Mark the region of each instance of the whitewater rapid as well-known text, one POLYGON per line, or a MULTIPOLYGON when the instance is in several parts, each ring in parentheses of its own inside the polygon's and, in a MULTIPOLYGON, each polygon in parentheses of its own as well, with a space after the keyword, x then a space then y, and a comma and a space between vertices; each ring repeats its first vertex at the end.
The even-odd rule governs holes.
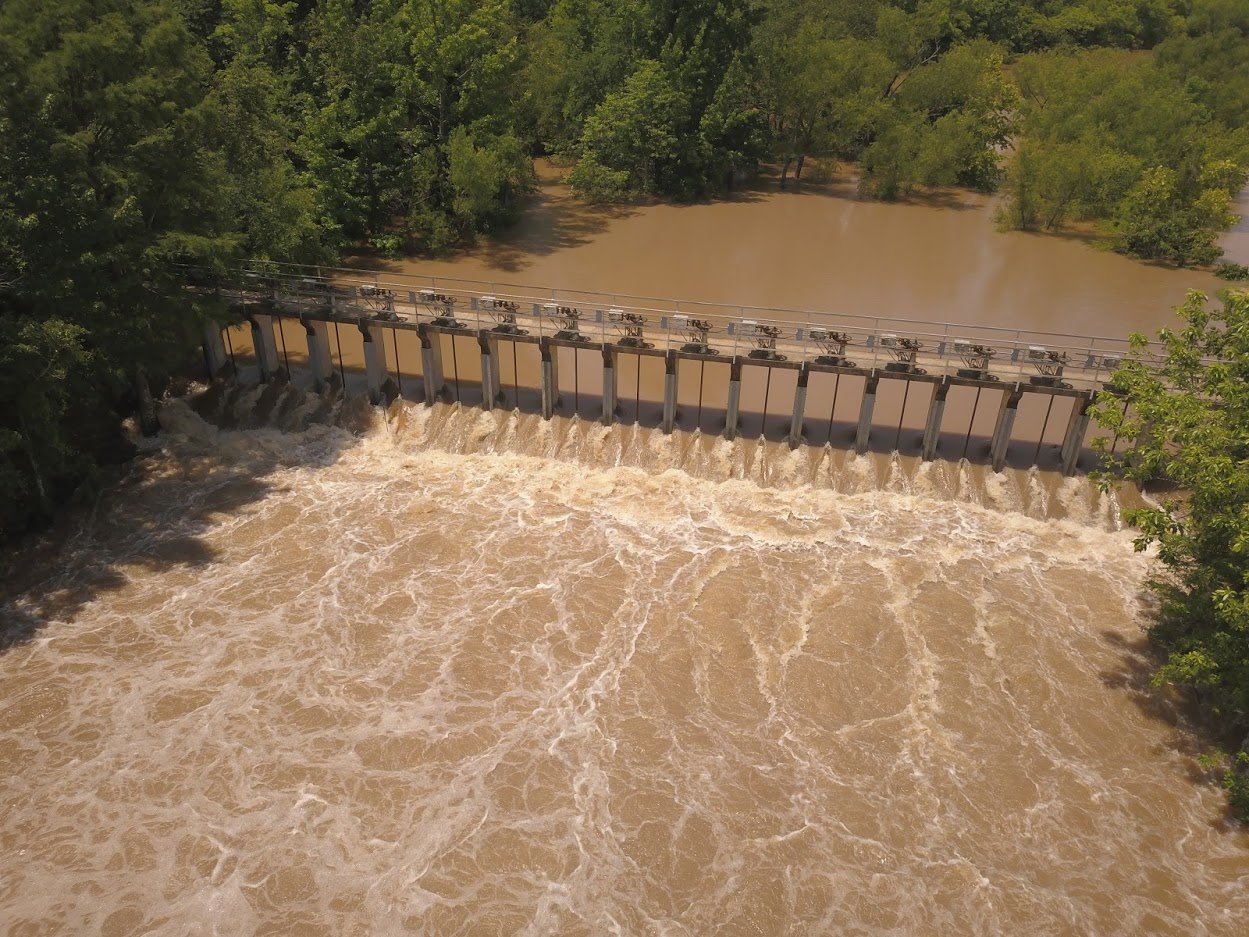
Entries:
MULTIPOLYGON (((1222 794, 1197 774, 1191 743, 1146 686, 1147 556, 1134 552, 1114 500, 1077 479, 803 449, 441 406, 345 407, 326 425, 321 400, 292 398, 255 428, 218 430, 180 400, 165 404, 163 437, 0 606, 28 634, 1 653, 0 910, 12 933, 727 934, 846 933, 1237 934, 1249 908, 1249 837, 1223 820, 1222 794)), ((247 426, 256 393, 201 408, 218 422, 247 426)))

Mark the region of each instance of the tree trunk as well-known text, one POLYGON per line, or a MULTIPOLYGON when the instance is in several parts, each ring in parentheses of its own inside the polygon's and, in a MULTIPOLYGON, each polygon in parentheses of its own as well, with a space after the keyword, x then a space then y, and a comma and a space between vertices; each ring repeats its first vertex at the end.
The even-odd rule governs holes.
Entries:
POLYGON ((137 368, 134 375, 134 382, 138 400, 140 430, 144 436, 154 436, 159 430, 159 422, 157 417, 156 408, 146 376, 141 368, 137 368))
POLYGON ((792 161, 792 156, 787 155, 784 160, 780 182, 780 188, 785 190, 787 176, 790 165, 792 161))
POLYGON ((52 510, 52 503, 45 486, 41 470, 35 454, 32 440, 24 414, 20 408, 19 401, 19 419, 25 451, 29 462, 41 506, 45 514, 50 515, 52 510))
POLYGON ((798 155, 797 163, 795 168, 794 179, 796 184, 800 182, 801 175, 805 160, 805 153, 798 155))

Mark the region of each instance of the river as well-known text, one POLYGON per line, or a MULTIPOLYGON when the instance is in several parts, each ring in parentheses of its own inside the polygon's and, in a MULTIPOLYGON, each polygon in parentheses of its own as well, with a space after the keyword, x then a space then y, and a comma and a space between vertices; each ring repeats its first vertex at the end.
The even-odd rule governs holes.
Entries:
MULTIPOLYGON (((516 228, 452 258, 385 263, 370 257, 358 262, 395 271, 555 288, 701 301, 732 306, 761 306, 1114 337, 1142 330, 1150 333, 1171 321, 1171 311, 1194 288, 1212 295, 1229 285, 1209 273, 1145 264, 1096 247, 1081 237, 997 231, 993 216, 996 198, 954 190, 903 203, 882 203, 858 198, 852 178, 782 193, 766 186, 709 204, 589 208, 571 197, 552 167, 540 166, 540 187, 516 228)), ((1249 188, 1232 207, 1242 219, 1223 239, 1226 259, 1249 264, 1249 188)))
MULTIPOLYGON (((1148 690, 1143 581, 1151 566, 1116 519, 1118 502, 1075 477, 836 451, 561 418, 395 402, 387 412, 285 389, 286 406, 258 406, 259 390, 165 403, 162 433, 124 480, 35 550, 0 601, 11 635, 0 655, 0 916, 9 934, 644 934, 1240 934, 1249 911, 1249 833, 1225 820, 1223 795, 1199 769, 1181 711, 1148 690)), ((549 281, 572 255, 598 262, 576 285, 716 297, 792 254, 784 304, 826 307, 847 267, 832 248, 763 228, 762 213, 837 203, 830 195, 783 195, 710 206, 641 209, 565 245, 508 260, 527 281, 549 281), (767 261, 729 251, 718 220, 682 261, 666 252, 662 234, 701 212, 741 218, 767 261), (652 246, 629 258, 616 237, 650 216, 652 246)), ((876 293, 899 303, 924 291, 898 282, 943 262, 897 252, 895 272, 877 269, 876 293)), ((1074 249, 1089 269, 1121 262, 1081 244, 984 233, 1050 257, 1035 270, 1074 249)), ((986 223, 983 209, 884 206, 919 225, 986 223)), ((1163 320, 1170 297, 1132 320, 1128 306, 1105 314, 1144 328, 1163 320)), ((1180 291, 1192 275, 1132 266, 1135 275, 1180 291)), ((1005 279, 987 276, 963 295, 985 302, 1005 279)), ((1057 299, 1092 287, 1061 283, 1055 266, 1046 290, 1057 299)), ((943 315, 959 308, 940 281, 931 292, 943 315)), ((484 250, 447 268, 500 262, 484 250)), ((1067 308, 1027 294, 1033 310, 1067 308)))

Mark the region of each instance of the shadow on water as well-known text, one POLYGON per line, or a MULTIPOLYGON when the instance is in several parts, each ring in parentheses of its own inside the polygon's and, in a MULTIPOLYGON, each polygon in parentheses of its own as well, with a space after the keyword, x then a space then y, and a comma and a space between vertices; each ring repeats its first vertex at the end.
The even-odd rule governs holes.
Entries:
MULTIPOLYGON (((1153 675, 1166 658, 1165 652, 1143 635, 1133 640, 1111 630, 1102 633, 1102 640, 1120 654, 1115 669, 1103 670, 1099 675, 1105 686, 1123 693, 1146 717, 1168 728, 1159 753, 1166 751, 1183 756, 1187 780, 1199 787, 1220 787, 1222 772, 1204 767, 1198 760, 1201 756, 1236 747, 1237 741, 1225 737, 1205 714, 1192 694, 1173 687, 1153 685, 1153 675)), ((1220 814, 1211 820, 1211 827, 1225 832, 1244 833, 1247 825, 1236 818, 1226 803, 1220 814)), ((1147 617, 1151 622, 1157 611, 1151 593, 1142 596, 1147 617)))
MULTIPOLYGON (((806 178, 795 182, 791 175, 784 188, 780 188, 779 171, 774 167, 767 167, 756 178, 743 187, 741 194, 751 196, 745 200, 755 201, 775 195, 820 197, 841 201, 960 211, 980 210, 989 195, 955 187, 931 187, 919 188, 890 199, 879 199, 863 192, 859 186, 859 177, 853 173, 839 172, 828 178, 806 178)), ((732 199, 737 192, 727 197, 732 199)))
MULTIPOLYGON (((51 622, 70 621, 85 607, 102 596, 125 588, 133 578, 180 569, 203 569, 218 561, 218 553, 206 539, 209 532, 228 518, 244 514, 279 488, 272 474, 291 465, 329 466, 353 443, 349 433, 327 433, 302 447, 221 444, 212 427, 226 429, 278 424, 282 397, 305 396, 290 384, 271 383, 262 390, 242 384, 219 383, 191 400, 192 406, 206 421, 205 435, 174 452, 163 450, 139 454, 119 481, 109 486, 93 505, 69 509, 54 528, 0 553, 0 655, 31 641, 51 622)), ((355 413, 317 405, 307 409, 303 425, 336 423, 350 430, 355 413)))
MULTIPOLYGON (((578 200, 563 184, 549 181, 522 202, 518 220, 512 225, 492 235, 483 236, 477 245, 455 253, 454 258, 479 262, 489 269, 509 273, 517 273, 532 265, 534 259, 585 245, 606 232, 612 223, 635 215, 642 207, 641 203, 592 204, 578 200)), ((350 265, 363 260, 370 269, 389 271, 402 269, 403 263, 361 251, 346 262, 350 265)), ((424 259, 436 259, 432 255, 424 259)))

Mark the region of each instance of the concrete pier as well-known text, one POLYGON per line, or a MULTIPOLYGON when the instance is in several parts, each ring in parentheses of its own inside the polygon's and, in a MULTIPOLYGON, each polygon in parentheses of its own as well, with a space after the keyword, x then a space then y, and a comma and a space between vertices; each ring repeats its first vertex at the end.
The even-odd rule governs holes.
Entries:
POLYGON ((873 372, 866 379, 855 443, 855 452, 862 455, 867 451, 876 399, 879 377, 873 372))
POLYGON ((790 448, 795 450, 801 444, 809 375, 809 365, 803 361, 798 374, 792 415, 788 439, 790 448))
MULTIPOLYGON (((809 360, 801 331, 775 355, 755 348, 749 356, 717 355, 704 343, 668 336, 664 344, 648 343, 620 328, 621 339, 593 343, 561 318, 562 330, 551 337, 518 327, 499 316, 477 317, 475 326, 449 316, 455 298, 426 291, 430 296, 409 294, 415 312, 378 316, 377 287, 350 297, 343 288, 337 317, 328 312, 320 292, 310 302, 296 289, 290 294, 275 292, 273 304, 263 306, 252 298, 257 290, 243 290, 244 299, 233 307, 252 330, 251 349, 244 341, 239 353, 258 360, 261 380, 271 381, 285 373, 285 348, 276 329, 282 318, 302 323, 307 337, 309 370, 318 389, 324 389, 342 365, 329 333, 347 324, 357 326, 363 335, 364 369, 370 398, 376 402, 391 390, 390 377, 402 394, 401 375, 389 373, 386 345, 394 339, 396 357, 401 334, 415 332, 420 342, 425 404, 450 398, 449 375, 444 372, 443 345, 457 336, 476 337, 481 359, 482 408, 487 411, 510 399, 503 388, 500 354, 531 355, 535 345, 541 360, 537 378, 525 372, 525 387, 518 386, 517 405, 531 408, 551 420, 560 408, 559 363, 563 355, 565 368, 576 365, 578 349, 600 348, 603 365, 602 424, 610 427, 619 417, 619 355, 630 355, 629 377, 632 381, 634 361, 639 378, 636 396, 639 421, 662 428, 665 434, 675 433, 681 401, 680 371, 683 358, 704 367, 714 359, 717 369, 709 394, 702 373, 696 375, 700 425, 704 408, 724 408, 723 438, 731 441, 740 435, 743 418, 752 428, 761 416, 766 428, 789 405, 790 418, 786 440, 792 450, 807 442, 810 374, 826 375, 831 384, 832 401, 820 404, 829 407, 827 437, 821 429, 817 439, 840 445, 845 436, 834 430, 838 408, 838 387, 846 383, 842 378, 864 381, 852 446, 859 455, 869 452, 876 421, 890 430, 897 424, 899 445, 928 462, 938 458, 950 390, 956 388, 957 413, 961 424, 966 402, 972 411, 963 452, 1001 472, 1010 453, 1034 453, 1034 462, 1041 458, 1046 432, 1058 396, 1074 400, 1058 457, 1063 473, 1075 474, 1090 426, 1094 396, 1106 384, 1096 376, 1105 366, 1100 358, 1075 366, 1094 375, 1060 380, 1051 363, 1058 353, 1034 346, 1007 362, 1004 357, 997 375, 985 369, 958 368, 957 373, 943 373, 943 369, 955 369, 950 352, 942 343, 913 369, 861 367, 837 353, 837 342, 813 328, 821 354, 809 360), (914 384, 927 384, 931 392, 921 439, 911 432, 904 434, 908 395, 922 392, 914 384), (1045 416, 1039 423, 1040 444, 1029 421, 1030 445, 1011 438, 1021 420, 1033 418, 1018 415, 1020 402, 1038 399, 1045 416), (983 398, 984 407, 997 406, 996 420, 988 444, 967 449, 979 422, 977 414, 983 398), (665 362, 662 393, 653 381, 641 382, 642 372, 654 375, 654 363, 643 359, 661 359, 665 362), (749 391, 743 387, 743 365, 768 369, 752 377, 749 391), (887 387, 883 400, 878 400, 879 379, 905 382, 905 387, 887 387), (777 371, 796 371, 794 383, 777 371), (728 365, 727 387, 722 383, 725 376, 719 365, 728 365), (1028 374, 1028 368, 1039 370, 1039 376, 1028 374)), ((212 373, 226 370, 231 361, 225 345, 231 334, 208 325, 201 334, 206 365, 212 373)), ((465 374, 475 392, 477 373, 465 374)), ((582 314, 568 309, 570 322, 582 314)), ((1028 405, 1025 415, 1043 412, 1028 405)), ((630 382, 630 400, 636 395, 630 382)), ((827 392, 822 382, 817 393, 827 392)), ((853 407, 852 399, 840 405, 853 407)))
POLYGON ((377 325, 362 323, 358 326, 362 335, 368 393, 371 403, 376 404, 383 402, 383 387, 388 375, 384 342, 385 338, 383 328, 377 325))
POLYGON ((933 461, 935 457, 947 398, 950 385, 947 377, 935 386, 928 413, 921 449, 921 457, 923 461, 933 461))
POLYGON ((503 397, 501 382, 497 339, 493 339, 487 330, 480 330, 477 336, 481 357, 482 393, 482 410, 491 410, 503 397))
POLYGON ((728 387, 726 421, 726 426, 724 432, 724 438, 731 441, 736 438, 738 429, 741 389, 741 372, 742 366, 740 360, 735 356, 730 363, 730 379, 728 387))
POLYGON ((548 339, 543 337, 539 344, 539 349, 541 361, 541 402, 542 418, 548 420, 553 417, 559 397, 557 364, 555 358, 555 350, 550 344, 548 339))
POLYGON ((425 393, 425 404, 431 407, 445 387, 441 348, 441 341, 439 333, 431 331, 422 323, 417 330, 421 345, 422 369, 425 393))
POLYGON ((1022 397, 1021 386, 1017 384, 1004 393, 996 422, 991 444, 991 467, 994 472, 999 472, 1003 469, 1019 402, 1022 397))
POLYGON ((248 316, 252 331, 253 343, 260 371, 262 381, 268 381, 277 375, 282 366, 278 354, 272 316, 256 313, 248 316))
POLYGON ((614 423, 617 404, 617 396, 618 388, 616 362, 616 353, 609 344, 604 344, 602 348, 603 364, 603 378, 602 411, 601 422, 608 427, 614 423))
POLYGON ((678 384, 678 359, 674 350, 668 350, 665 356, 665 372, 662 429, 663 434, 671 434, 673 430, 675 421, 677 390, 678 384))
POLYGON ((203 331, 203 345, 206 365, 210 379, 218 376, 228 363, 228 358, 223 340, 221 326, 217 323, 211 321, 205 324, 203 331))
POLYGON ((322 320, 302 319, 305 328, 310 368, 313 375, 315 390, 322 391, 333 372, 333 362, 329 340, 328 323, 322 320))
POLYGON ((1094 394, 1091 392, 1075 400, 1064 438, 1060 456, 1062 474, 1069 476, 1075 474, 1079 457, 1091 417, 1090 410, 1094 402, 1094 394))

